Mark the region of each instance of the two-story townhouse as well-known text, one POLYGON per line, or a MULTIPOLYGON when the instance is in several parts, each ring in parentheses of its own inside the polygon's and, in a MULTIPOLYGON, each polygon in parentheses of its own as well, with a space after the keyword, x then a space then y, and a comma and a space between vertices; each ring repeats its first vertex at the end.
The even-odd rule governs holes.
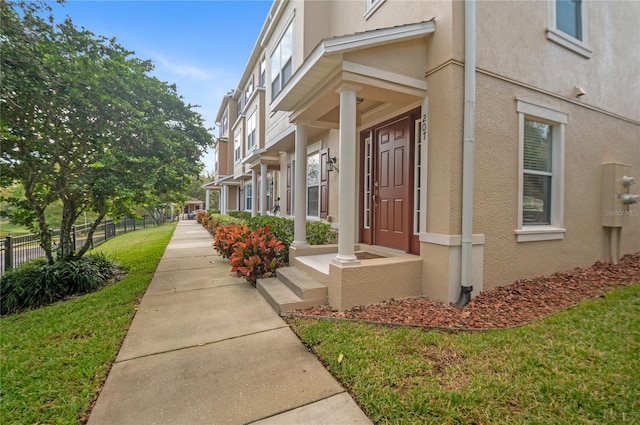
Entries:
MULTIPOLYGON (((290 262, 328 287, 328 302, 338 309, 400 296, 425 295, 445 301, 465 301, 468 295, 525 278, 592 263, 596 260, 616 261, 621 253, 640 251, 640 213, 632 195, 640 191, 627 176, 640 180, 640 58, 632 48, 640 43, 640 34, 627 16, 640 16, 640 3, 549 0, 536 2, 359 0, 353 1, 317 1, 275 0, 255 46, 265 60, 263 150, 279 160, 276 195, 281 198, 282 212, 297 220, 290 262), (337 247, 308 247, 304 223, 308 219, 327 220, 340 230, 337 247)), ((262 153, 254 154, 244 163, 255 171, 262 153)))

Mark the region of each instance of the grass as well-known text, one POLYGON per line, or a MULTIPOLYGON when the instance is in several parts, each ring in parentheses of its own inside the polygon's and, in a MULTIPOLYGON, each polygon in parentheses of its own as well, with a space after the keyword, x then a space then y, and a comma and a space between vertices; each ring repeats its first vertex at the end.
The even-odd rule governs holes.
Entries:
POLYGON ((32 233, 28 229, 22 226, 18 225, 12 224, 9 220, 0 218, 0 238, 3 238, 9 235, 14 236, 19 236, 25 234, 32 233))
POLYGON ((455 334, 411 328, 394 328, 346 322, 306 319, 291 319, 290 324, 303 341, 308 344, 349 391, 371 419, 378 424, 522 424, 526 423, 595 424, 640 423, 640 283, 611 293, 601 298, 589 301, 530 325, 514 329, 476 333, 455 334))
POLYGON ((2 350, 0 424, 72 424, 80 422, 98 388, 104 380, 111 364, 114 360, 135 312, 136 306, 147 287, 175 228, 175 223, 125 234, 106 242, 97 249, 129 269, 125 279, 98 292, 36 310, 1 318, 0 346, 2 350))

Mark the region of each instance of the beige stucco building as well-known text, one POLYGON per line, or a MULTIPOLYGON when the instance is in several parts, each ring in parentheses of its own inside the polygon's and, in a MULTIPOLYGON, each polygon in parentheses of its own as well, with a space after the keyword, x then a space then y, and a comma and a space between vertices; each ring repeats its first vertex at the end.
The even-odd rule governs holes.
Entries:
POLYGON ((424 295, 447 302, 458 300, 464 287, 474 294, 521 279, 592 264, 595 260, 616 261, 621 254, 640 250, 640 210, 633 195, 640 193, 640 53, 640 32, 631 16, 640 16, 640 3, 624 1, 412 1, 390 0, 317 1, 275 0, 236 88, 223 98, 217 118, 219 131, 215 185, 221 189, 220 205, 222 212, 239 209, 257 213, 290 216, 297 220, 290 264, 326 288, 326 301, 338 309, 400 296, 424 295), (304 220, 324 220, 340 230, 337 246, 309 247, 306 243, 304 220))

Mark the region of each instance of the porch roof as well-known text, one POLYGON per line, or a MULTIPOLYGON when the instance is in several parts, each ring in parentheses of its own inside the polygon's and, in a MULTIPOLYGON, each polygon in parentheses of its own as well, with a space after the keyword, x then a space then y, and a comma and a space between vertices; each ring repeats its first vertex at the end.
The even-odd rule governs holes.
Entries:
POLYGON ((422 96, 426 93, 426 81, 382 70, 343 60, 343 55, 350 52, 417 39, 427 36, 435 31, 435 20, 428 21, 381 29, 330 38, 321 41, 303 63, 292 76, 289 82, 272 102, 271 109, 275 111, 293 111, 306 109, 312 98, 328 85, 334 86, 344 80, 348 80, 365 85, 375 80, 388 82, 388 84, 376 85, 380 90, 388 93, 395 92, 408 95, 414 98, 422 96))

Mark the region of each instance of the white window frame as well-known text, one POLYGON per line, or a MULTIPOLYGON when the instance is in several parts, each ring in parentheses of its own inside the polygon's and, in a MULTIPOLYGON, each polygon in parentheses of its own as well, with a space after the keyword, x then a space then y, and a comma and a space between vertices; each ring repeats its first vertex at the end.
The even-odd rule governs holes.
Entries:
POLYGON ((372 153, 373 146, 371 136, 365 138, 364 147, 364 180, 363 209, 363 227, 368 230, 371 226, 372 188, 371 174, 372 172, 372 153))
POLYGON ((257 130, 256 132, 257 124, 257 114, 255 110, 247 120, 246 125, 247 127, 246 132, 247 136, 246 141, 246 152, 248 153, 252 151, 256 148, 257 142, 256 138, 257 130))
POLYGON ((264 53, 260 61, 259 74, 259 85, 260 87, 264 87, 266 83, 266 56, 264 53))
POLYGON ((237 133, 234 139, 234 163, 238 163, 241 161, 242 157, 242 140, 241 133, 237 133))
POLYGON ((414 234, 419 235, 421 231, 421 223, 426 223, 426 178, 427 174, 426 170, 427 166, 427 118, 425 112, 420 119, 415 121, 415 130, 414 179, 414 234))
POLYGON ((556 43, 586 58, 591 58, 593 54, 593 50, 588 45, 588 2, 583 0, 580 2, 581 12, 581 31, 582 39, 578 39, 568 34, 557 28, 556 0, 547 0, 547 14, 548 20, 546 32, 547 39, 556 43))
POLYGON ((255 90, 254 80, 254 76, 252 74, 247 84, 245 91, 245 104, 248 104, 251 97, 255 90))
POLYGON ((227 110, 226 108, 221 121, 220 134, 221 132, 220 137, 224 137, 225 134, 227 134, 228 128, 228 108, 227 110))
POLYGON ((517 99, 517 108, 519 124, 519 162, 518 185, 518 214, 516 234, 518 242, 553 240, 563 239, 566 232, 564 225, 564 174, 565 152, 565 128, 568 121, 568 114, 564 112, 543 106, 521 99, 517 99), (523 225, 524 179, 524 132, 526 119, 542 122, 550 125, 552 133, 551 198, 550 225, 523 225))
POLYGON ((253 199, 252 190, 253 189, 251 183, 245 183, 244 190, 244 201, 245 211, 251 211, 252 209, 252 203, 253 199))
POLYGON ((286 28, 272 53, 270 58, 271 72, 271 99, 273 100, 282 90, 290 79, 293 73, 293 43, 294 39, 293 34, 293 19, 288 24, 286 28), (282 56, 282 49, 283 43, 288 39, 290 43, 290 56, 282 56), (287 79, 284 73, 286 66, 290 61, 290 73, 287 79), (279 84, 277 90, 274 90, 274 82, 277 80, 279 84))
POLYGON ((367 5, 367 9, 364 15, 364 19, 366 20, 375 13, 378 9, 386 0, 366 0, 367 5))

